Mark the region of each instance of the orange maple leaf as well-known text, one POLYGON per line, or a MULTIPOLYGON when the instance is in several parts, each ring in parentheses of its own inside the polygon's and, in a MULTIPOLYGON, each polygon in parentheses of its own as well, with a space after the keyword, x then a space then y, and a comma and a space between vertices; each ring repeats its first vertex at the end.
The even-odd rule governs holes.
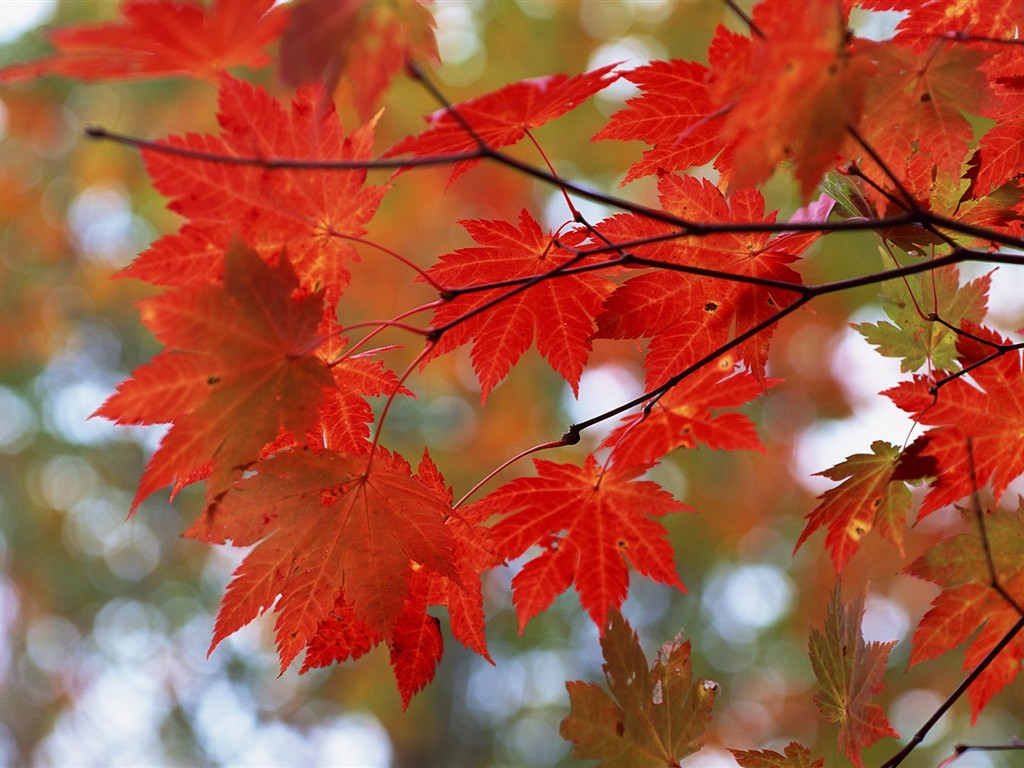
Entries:
POLYGON ((0 81, 14 81, 48 75, 58 75, 82 80, 121 79, 173 76, 187 76, 215 80, 226 68, 235 66, 262 67, 272 60, 263 50, 279 37, 288 21, 288 7, 275 5, 273 0, 217 0, 209 5, 197 2, 153 2, 149 0, 130 0, 119 6, 123 21, 75 26, 51 31, 48 36, 57 49, 55 56, 0 69, 0 81))
POLYGON ((610 609, 618 609, 627 595, 629 578, 627 562, 643 575, 686 591, 674 567, 674 555, 663 526, 650 518, 688 509, 653 482, 635 479, 644 469, 636 468, 602 470, 591 453, 582 467, 535 459, 538 476, 515 479, 478 502, 505 517, 491 529, 497 552, 512 560, 538 544, 545 551, 527 562, 511 583, 520 629, 574 582, 582 605, 603 632, 610 609))
POLYGON ((783 755, 773 750, 743 750, 729 749, 741 768, 824 768, 824 758, 813 759, 811 751, 798 742, 790 742, 786 747, 783 755))
POLYGON ((794 553, 820 527, 827 526, 828 530, 826 541, 836 572, 840 573, 860 547, 862 539, 875 528, 903 554, 903 529, 912 500, 910 491, 906 484, 894 477, 900 455, 900 449, 884 441, 875 441, 871 446, 872 454, 855 454, 830 469, 816 473, 834 480, 843 480, 842 484, 822 494, 819 498, 821 502, 807 517, 807 523, 794 548, 794 553))
MULTIPOLYGON (((438 620, 426 614, 428 606, 439 605, 447 607, 453 635, 464 645, 490 661, 485 639, 481 573, 501 563, 491 548, 489 531, 480 524, 490 513, 477 504, 449 515, 446 525, 452 536, 453 556, 458 580, 428 568, 414 567, 408 575, 408 592, 391 634, 387 637, 367 624, 341 592, 328 616, 320 622, 308 645, 301 672, 358 657, 386 639, 390 649, 390 658, 404 706, 408 705, 412 696, 431 680, 443 652, 443 643, 438 620)), ((451 504, 452 492, 425 451, 416 478, 446 504, 451 504)))
POLYGON ((131 510, 155 490, 172 483, 177 489, 212 471, 207 491, 211 497, 227 487, 282 430, 301 436, 316 422, 324 390, 334 387, 330 371, 315 352, 321 338, 317 331, 322 313, 322 296, 301 291, 290 263, 283 257, 271 267, 253 252, 237 244, 225 255, 223 283, 170 291, 140 303, 143 322, 168 348, 121 386, 95 413, 123 424, 172 423, 141 478, 131 510))
MULTIPOLYGON (((991 92, 988 80, 979 68, 989 55, 984 52, 959 46, 940 46, 934 51, 917 53, 888 41, 880 44, 864 43, 865 53, 877 64, 877 76, 871 79, 866 92, 864 111, 857 130, 892 173, 903 179, 908 165, 918 153, 926 155, 933 165, 959 179, 975 131, 965 113, 980 114, 990 104, 991 92)), ((843 151, 848 157, 857 158, 860 169, 879 183, 891 189, 894 184, 864 148, 851 138, 843 151)))

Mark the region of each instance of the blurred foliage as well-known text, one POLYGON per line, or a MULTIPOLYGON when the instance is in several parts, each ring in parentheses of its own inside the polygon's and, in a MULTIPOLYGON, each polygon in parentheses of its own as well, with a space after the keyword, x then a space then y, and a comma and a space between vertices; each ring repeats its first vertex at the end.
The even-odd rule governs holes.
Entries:
MULTIPOLYGON (((485 586, 493 668, 450 639, 437 679, 403 714, 382 650, 357 663, 299 677, 293 669, 278 678, 269 627, 259 621, 205 658, 217 602, 239 553, 215 550, 178 537, 198 510, 199 496, 186 492, 172 503, 150 499, 132 520, 124 520, 134 484, 159 435, 152 430, 115 428, 87 417, 127 372, 157 351, 132 309, 144 287, 112 276, 155 237, 177 227, 131 151, 82 138, 87 122, 145 137, 214 129, 215 93, 211 85, 171 80, 90 85, 50 79, 0 91, 0 685, 0 764, 246 764, 540 766, 568 764, 569 747, 557 734, 568 708, 564 680, 599 680, 600 652, 595 629, 568 595, 518 636, 509 594, 510 568, 491 574, 485 586)), ((822 622, 832 571, 819 540, 790 556, 814 495, 802 476, 829 466, 829 456, 806 468, 799 449, 809 430, 834 430, 844 456, 868 445, 846 420, 865 407, 844 383, 870 358, 845 355, 850 314, 871 318, 874 289, 840 295, 785 321, 775 345, 772 374, 787 380, 752 410, 768 450, 764 454, 687 451, 658 471, 657 480, 698 511, 668 522, 687 596, 636 578, 624 612, 650 650, 682 631, 693 642, 694 673, 722 685, 704 749, 686 765, 729 765, 725 749, 781 748, 794 738, 835 760, 835 733, 819 724, 811 699, 815 686, 806 653, 806 628, 822 622)), ((450 100, 458 101, 521 78, 556 72, 574 73, 610 60, 678 57, 702 60, 716 23, 740 27, 722 3, 663 0, 439 2, 437 9, 445 66, 432 74, 450 100)), ((459 496, 487 470, 525 447, 556 438, 571 421, 594 410, 570 411, 564 386, 532 352, 482 411, 467 356, 453 355, 432 366, 433 377, 412 381, 420 399, 396 409, 385 428, 391 445, 415 457, 425 441, 459 496)), ((447 169, 420 169, 401 177, 371 226, 371 237, 426 267, 441 254, 467 244, 459 219, 514 217, 527 199, 539 217, 554 193, 508 171, 489 169, 466 176, 445 193, 447 169)), ((847 584, 870 582, 866 627, 871 639, 899 639, 881 702, 906 739, 961 679, 956 655, 906 671, 910 632, 936 591, 900 573, 902 564, 891 547, 871 541, 847 569, 847 584)), ((638 145, 588 140, 628 93, 600 98, 537 133, 560 174, 614 191, 638 145)), ((972 733, 965 701, 954 708, 907 765, 935 765, 957 741, 1002 742, 1021 729, 1024 703, 1012 690, 997 697, 972 733)), ((384 318, 431 299, 424 285, 405 280, 392 263, 366 251, 348 294, 364 302, 341 311, 384 318)), ((840 278, 878 259, 870 234, 828 238, 801 267, 807 281, 840 278)), ((400 81, 391 93, 378 133, 380 150, 421 127, 421 116, 438 107, 413 81, 400 81)), ((584 378, 583 397, 608 396, 616 378, 636 386, 640 357, 624 361, 622 346, 599 341, 591 363, 606 375, 584 378)), ((54 25, 111 16, 113 4, 62 1, 54 25)), ((910 542, 910 559, 955 523, 955 514, 929 517, 910 542)), ((46 50, 38 32, 32 32, 0 49, 0 62, 28 59, 46 50)), ((768 187, 769 203, 789 214, 798 205, 791 185, 777 177, 768 187)), ((885 741, 864 756, 877 765, 896 749, 885 741)), ((653 191, 641 181, 625 192, 641 201, 653 191)), ((1010 765, 979 756, 971 765, 1010 765)), ((515 151, 536 162, 526 143, 515 151)))

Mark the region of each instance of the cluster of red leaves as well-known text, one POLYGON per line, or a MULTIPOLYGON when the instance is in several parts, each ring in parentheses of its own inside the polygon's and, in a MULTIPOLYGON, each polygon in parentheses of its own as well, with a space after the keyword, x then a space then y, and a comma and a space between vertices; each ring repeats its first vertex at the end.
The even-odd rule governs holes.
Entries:
MULTIPOLYGON (((830 170, 851 214, 870 217, 925 210, 1006 235, 1021 235, 1022 88, 1020 48, 992 42, 1013 38, 1022 3, 867 0, 861 7, 906 11, 894 39, 876 43, 849 31, 850 2, 759 2, 744 34, 718 27, 706 64, 658 60, 620 74, 641 89, 593 138, 643 141, 649 146, 622 182, 656 175, 660 209, 654 217, 635 207, 589 226, 572 220, 551 233, 526 209, 517 221, 463 221, 473 245, 441 256, 421 277, 441 289, 421 363, 468 345, 484 401, 533 343, 575 392, 595 338, 645 343, 645 401, 581 465, 536 461, 536 476, 514 479, 466 509, 453 509, 452 492, 425 451, 418 469, 371 439, 369 398, 409 394, 397 373, 349 344, 335 318, 360 241, 387 190, 350 165, 374 158, 372 115, 394 73, 406 58, 437 58, 427 3, 396 10, 383 3, 131 2, 122 5, 123 21, 54 32, 52 58, 0 70, 0 82, 54 73, 84 79, 185 75, 215 80, 220 85, 219 135, 172 137, 143 154, 155 186, 186 223, 142 254, 125 274, 167 289, 141 305, 142 319, 167 348, 124 383, 97 412, 120 423, 170 425, 142 478, 131 510, 158 488, 206 482, 206 508, 187 534, 203 541, 254 547, 233 576, 217 618, 213 644, 272 609, 282 669, 305 651, 305 669, 359 656, 386 643, 404 703, 432 678, 443 647, 435 606, 446 607, 454 636, 486 658, 481 573, 503 562, 529 556, 512 582, 521 629, 571 585, 602 633, 613 700, 588 688, 570 688, 577 711, 562 728, 583 753, 611 760, 640 752, 673 761, 686 754, 710 713, 710 698, 695 705, 687 724, 660 723, 659 697, 689 695, 688 646, 668 647, 652 673, 617 611, 628 593, 629 569, 683 589, 660 517, 686 508, 642 473, 678 448, 762 449, 750 420, 734 411, 779 383, 767 375, 775 321, 808 294, 796 266, 821 231, 784 231, 755 187, 786 164, 807 200, 830 170), (282 79, 298 89, 289 111, 264 89, 225 74, 227 66, 262 67, 279 41, 282 79), (330 101, 346 93, 364 125, 345 134, 330 101), (248 159, 349 163, 346 168, 274 168, 248 159), (687 735, 677 745, 651 741, 661 727, 687 735), (681 173, 713 161, 718 182, 681 173), (996 121, 977 141, 974 117, 996 121)), ((901 549, 913 482, 931 481, 918 516, 958 501, 990 481, 998 498, 1024 469, 1019 348, 984 325, 988 277, 963 285, 954 266, 888 287, 892 322, 860 327, 870 342, 918 374, 884 393, 927 429, 905 450, 881 441, 821 474, 843 483, 823 495, 796 546, 822 527, 838 573, 875 529, 901 549)), ((429 127, 382 152, 410 163, 451 158, 450 182, 581 104, 621 75, 607 65, 585 74, 544 76, 511 84, 428 116, 429 127)), ((861 748, 894 733, 873 698, 881 687, 888 646, 864 643, 859 631, 862 600, 844 607, 835 593, 824 631, 811 633, 811 660, 824 686, 817 703, 826 717, 840 724, 840 746, 859 765, 861 748)), ((945 590, 915 634, 914 662, 944 653, 984 623, 967 656, 975 664, 1019 615, 990 588, 975 545, 953 538, 908 567, 945 590)), ((1018 594, 1019 520, 1002 515, 989 528, 1006 590, 1018 594)), ((950 234, 916 225, 881 231, 889 249, 947 248, 950 234)), ((971 692, 975 712, 1020 669, 1017 647, 971 692)), ((742 765, 813 765, 809 752, 793 743, 785 753, 737 752, 742 765)), ((795 216, 802 226, 826 221, 834 201, 824 197, 795 216)))

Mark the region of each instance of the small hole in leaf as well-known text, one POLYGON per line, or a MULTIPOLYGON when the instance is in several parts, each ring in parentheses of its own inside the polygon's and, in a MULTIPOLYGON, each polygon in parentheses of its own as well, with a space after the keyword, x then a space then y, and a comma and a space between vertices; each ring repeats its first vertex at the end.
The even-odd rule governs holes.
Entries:
POLYGON ((716 312, 719 306, 716 302, 710 301, 704 305, 704 311, 708 313, 712 313, 716 312))

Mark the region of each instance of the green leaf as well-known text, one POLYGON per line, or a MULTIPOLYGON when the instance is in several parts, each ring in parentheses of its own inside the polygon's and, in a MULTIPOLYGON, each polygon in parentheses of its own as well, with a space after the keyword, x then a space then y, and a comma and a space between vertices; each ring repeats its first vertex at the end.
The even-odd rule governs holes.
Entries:
POLYGON ((703 745, 695 742, 705 730, 718 688, 717 683, 700 679, 694 682, 690 660, 690 643, 677 640, 662 647, 650 671, 636 634, 618 611, 612 611, 601 643, 605 661, 603 668, 612 696, 596 685, 577 681, 567 683, 571 705, 571 712, 562 722, 560 731, 563 738, 574 743, 573 757, 602 760, 602 768, 659 768, 678 765, 681 759, 698 751, 703 745))
POLYGON ((864 607, 863 593, 847 604, 843 603, 838 581, 828 605, 824 634, 813 628, 809 637, 809 654, 813 669, 822 687, 813 699, 820 712, 828 721, 839 723, 839 746, 857 768, 862 768, 860 750, 885 737, 900 737, 888 721, 882 708, 870 700, 884 687, 883 678, 889 654, 896 641, 865 643, 860 628, 864 607))
POLYGON ((956 334, 949 326, 930 318, 934 314, 953 327, 960 328, 963 319, 978 325, 984 319, 987 309, 987 296, 992 276, 988 273, 960 287, 958 267, 951 266, 908 276, 903 280, 892 280, 884 284, 881 297, 883 308, 892 322, 864 323, 852 326, 884 356, 902 359, 901 368, 902 372, 917 371, 929 361, 934 370, 957 371, 956 334))
POLYGON ((771 750, 730 750, 737 761, 742 768, 823 768, 824 762, 823 758, 814 759, 810 751, 801 744, 792 741, 785 749, 785 755, 771 750))

